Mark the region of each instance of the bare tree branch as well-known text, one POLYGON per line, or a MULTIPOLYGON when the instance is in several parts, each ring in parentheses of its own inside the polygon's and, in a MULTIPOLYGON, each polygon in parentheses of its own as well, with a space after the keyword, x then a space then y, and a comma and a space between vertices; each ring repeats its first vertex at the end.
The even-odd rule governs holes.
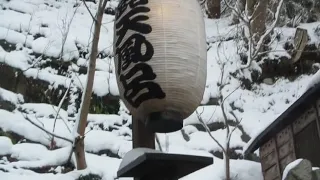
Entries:
POLYGON ((84 5, 85 5, 85 6, 91 17, 94 21, 96 23, 100 23, 98 22, 97 21, 95 17, 90 10, 85 0, 82 0, 84 5))
POLYGON ((258 17, 247 16, 248 12, 246 11, 248 11, 247 6, 244 13, 240 12, 235 8, 230 5, 226 0, 224 0, 225 3, 241 21, 247 26, 249 33, 248 41, 248 45, 249 53, 247 61, 245 65, 241 65, 239 69, 244 69, 249 68, 253 60, 255 60, 261 52, 260 51, 266 39, 269 35, 274 29, 278 22, 280 15, 280 13, 283 3, 284 0, 280 0, 279 5, 278 3, 277 9, 275 15, 275 19, 271 25, 269 27, 264 33, 264 34, 260 36, 260 37, 256 44, 253 39, 256 35, 257 34, 253 34, 253 32, 251 28, 251 23, 255 20, 251 18, 256 18, 258 17))
POLYGON ((70 29, 71 24, 76 14, 79 7, 80 6, 77 6, 74 11, 69 22, 67 22, 67 14, 66 12, 66 16, 63 20, 62 18, 62 26, 64 27, 60 28, 59 27, 62 37, 62 44, 60 52, 60 56, 59 59, 61 60, 63 56, 64 52, 64 49, 66 42, 70 29))
MULTIPOLYGON (((104 23, 98 21, 96 17, 93 15, 85 1, 86 0, 82 0, 86 8, 94 22, 95 23, 99 24, 99 25, 107 30, 109 29, 107 28, 103 25, 104 23)), ((108 2, 110 0, 103 0, 104 2, 108 2)), ((111 21, 107 23, 113 22, 114 21, 111 21)), ((106 6, 107 5, 103 6, 106 7, 106 6)))
MULTIPOLYGON (((253 41, 252 42, 253 35, 251 32, 249 35, 249 41, 252 41, 250 42, 249 43, 249 48, 250 46, 249 53, 250 53, 248 59, 247 63, 245 65, 241 66, 241 69, 245 69, 249 67, 254 59, 256 58, 259 53, 262 46, 263 45, 266 38, 274 29, 278 22, 280 15, 280 13, 283 3, 284 0, 280 0, 279 5, 278 3, 277 9, 275 15, 275 19, 268 29, 265 32, 259 39, 257 43, 254 51, 252 51, 252 47, 253 41)), ((251 29, 249 25, 249 30, 251 29)))
POLYGON ((226 114, 224 105, 222 97, 221 98, 221 104, 220 105, 222 112, 225 123, 225 126, 227 131, 227 135, 228 137, 230 133, 230 129, 228 123, 228 118, 226 114))
POLYGON ((203 6, 206 2, 208 0, 199 0, 200 5, 203 6))
POLYGON ((202 125, 205 129, 208 134, 217 144, 221 149, 223 152, 223 153, 227 153, 226 152, 225 148, 221 145, 215 137, 213 137, 213 135, 211 133, 209 128, 203 120, 201 116, 202 112, 200 115, 197 110, 196 112, 198 119, 202 125))
POLYGON ((238 129, 241 124, 241 123, 243 119, 239 120, 238 117, 234 114, 235 113, 231 111, 230 113, 235 119, 237 123, 238 124, 234 127, 229 135, 228 140, 230 143, 231 137, 232 135, 235 130, 238 129))
POLYGON ((227 7, 231 9, 236 16, 241 19, 244 24, 248 26, 249 24, 249 18, 245 19, 244 17, 244 13, 240 12, 235 8, 230 5, 229 2, 228 2, 225 0, 224 1, 227 7))
POLYGON ((158 145, 160 151, 163 152, 163 150, 159 139, 158 134, 155 134, 155 138, 158 145))
MULTIPOLYGON (((53 130, 52 132, 54 133, 56 125, 57 120, 61 109, 64 102, 70 89, 71 83, 72 85, 72 81, 71 79, 70 83, 59 104, 58 109, 56 113, 57 113, 54 120, 53 130)), ((66 126, 66 127, 69 131, 71 134, 71 130, 70 129, 64 120, 62 120, 66 126)), ((52 146, 54 143, 54 137, 53 135, 51 142, 52 146)), ((56 109, 54 108, 53 108, 54 110, 56 109)))
POLYGON ((73 141, 67 138, 57 135, 53 133, 48 130, 47 130, 43 127, 42 127, 34 122, 29 118, 27 114, 23 113, 22 114, 26 120, 30 122, 30 123, 43 131, 52 136, 56 138, 58 138, 66 141, 72 144, 73 142, 73 141))

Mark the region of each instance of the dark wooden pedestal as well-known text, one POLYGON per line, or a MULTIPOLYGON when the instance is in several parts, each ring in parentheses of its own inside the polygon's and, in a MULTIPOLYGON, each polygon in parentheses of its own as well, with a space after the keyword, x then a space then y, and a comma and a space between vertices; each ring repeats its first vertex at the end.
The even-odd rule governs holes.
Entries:
MULTIPOLYGON (((118 177, 133 177, 139 180, 178 180, 178 179, 207 166, 213 164, 213 158, 209 157, 188 155, 174 154, 167 154, 162 152, 158 152, 144 152, 134 160, 129 163, 125 166, 119 169, 117 173, 118 177)), ((124 161, 126 158, 124 156, 124 161)))

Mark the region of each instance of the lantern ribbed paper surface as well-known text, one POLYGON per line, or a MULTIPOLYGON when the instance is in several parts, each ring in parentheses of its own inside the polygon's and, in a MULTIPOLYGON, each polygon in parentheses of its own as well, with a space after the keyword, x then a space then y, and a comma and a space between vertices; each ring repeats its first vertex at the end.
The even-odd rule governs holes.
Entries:
POLYGON ((114 43, 116 76, 121 98, 132 114, 132 115, 145 122, 148 127, 155 132, 172 132, 181 129, 183 124, 183 120, 192 114, 199 105, 203 97, 207 75, 206 68, 206 39, 202 12, 197 0, 121 0, 117 8, 114 31, 114 43))

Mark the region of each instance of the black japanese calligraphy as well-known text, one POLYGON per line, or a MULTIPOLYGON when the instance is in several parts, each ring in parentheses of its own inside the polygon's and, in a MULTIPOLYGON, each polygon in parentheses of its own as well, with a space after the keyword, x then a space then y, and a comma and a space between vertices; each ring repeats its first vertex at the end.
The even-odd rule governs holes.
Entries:
POLYGON ((120 17, 127 9, 129 5, 130 8, 134 8, 140 5, 144 5, 148 4, 148 0, 123 0, 119 2, 117 9, 116 15, 116 19, 120 18, 120 17))
POLYGON ((144 62, 149 61, 152 57, 154 53, 154 50, 152 44, 148 41, 147 41, 145 37, 140 34, 133 34, 125 41, 121 47, 116 50, 118 52, 116 52, 119 57, 118 62, 118 74, 120 74, 121 70, 123 70, 127 69, 130 64, 133 63, 138 63, 139 61, 144 62), (144 44, 146 49, 144 54, 142 54, 141 49, 143 44, 144 44))
POLYGON ((128 30, 132 30, 143 34, 148 34, 152 31, 152 27, 148 24, 140 22, 140 21, 144 21, 149 19, 149 17, 145 15, 139 13, 145 12, 149 12, 150 10, 150 8, 144 7, 137 7, 135 8, 123 16, 116 24, 116 30, 117 28, 116 34, 118 37, 117 41, 116 42, 116 46, 120 45, 120 43, 123 39, 128 30), (138 15, 136 16, 133 15, 138 15))
POLYGON ((120 75, 120 80, 125 88, 124 97, 133 107, 137 107, 143 102, 149 99, 153 99, 156 98, 161 99, 165 97, 165 94, 162 90, 160 86, 156 83, 148 80, 154 80, 156 77, 156 75, 148 64, 144 63, 138 63, 132 68, 130 70, 127 74, 123 75, 120 75), (137 98, 135 98, 138 94, 141 91, 145 89, 149 90, 148 91, 140 94, 137 98), (137 75, 131 82, 127 83, 128 80, 135 75, 137 75))
POLYGON ((147 62, 151 60, 154 54, 154 48, 144 35, 152 32, 152 26, 144 21, 149 19, 146 13, 150 12, 150 8, 144 5, 148 5, 148 0, 122 0, 119 4, 117 11, 116 22, 115 26, 117 39, 115 44, 116 48, 117 63, 118 67, 117 71, 120 81, 124 88, 124 99, 132 106, 136 108, 140 106, 145 101, 151 99, 162 99, 166 96, 159 84, 154 81, 157 77, 152 68, 147 62), (131 31, 132 35, 126 36, 126 35, 130 29, 131 31), (126 12, 128 5, 131 9, 126 12))

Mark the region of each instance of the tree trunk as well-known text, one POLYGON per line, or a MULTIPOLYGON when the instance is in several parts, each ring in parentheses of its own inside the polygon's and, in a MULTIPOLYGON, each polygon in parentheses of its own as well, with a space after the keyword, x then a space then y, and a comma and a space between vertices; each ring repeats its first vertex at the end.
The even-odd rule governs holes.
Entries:
POLYGON ((230 164, 229 149, 229 143, 227 143, 226 152, 224 155, 225 164, 225 168, 226 178, 225 180, 231 180, 230 173, 230 164))
POLYGON ((208 18, 216 19, 220 18, 221 14, 221 7, 220 0, 206 0, 207 8, 208 18))
POLYGON ((238 11, 236 12, 233 11, 232 14, 232 24, 238 24, 240 22, 239 18, 239 14, 237 13, 242 13, 245 9, 246 0, 237 0, 234 8, 238 11))
POLYGON ((263 35, 266 29, 266 28, 267 8, 269 0, 247 0, 247 6, 248 14, 249 18, 251 15, 252 19, 252 20, 250 24, 251 27, 250 27, 255 43, 258 42, 261 36, 262 35, 263 35))
POLYGON ((98 45, 100 34, 101 24, 105 7, 107 2, 107 0, 100 0, 99 3, 98 9, 97 16, 96 20, 94 20, 95 24, 94 29, 93 38, 90 57, 89 61, 87 78, 87 82, 84 93, 83 94, 82 100, 82 104, 80 108, 80 112, 77 130, 79 137, 76 138, 75 143, 75 150, 74 148, 75 153, 77 168, 79 170, 85 169, 87 166, 85 158, 84 143, 84 136, 87 120, 87 116, 89 112, 89 109, 92 92, 93 85, 96 65, 96 59, 98 52, 98 45))
POLYGON ((80 137, 77 137, 75 141, 75 147, 74 152, 76 160, 76 162, 77 166, 76 166, 78 170, 86 169, 87 166, 85 157, 84 144, 84 138, 80 137))
POLYGON ((254 7, 257 1, 260 1, 258 0, 246 0, 247 13, 249 13, 246 15, 251 16, 252 16, 252 15, 254 11, 254 7))

